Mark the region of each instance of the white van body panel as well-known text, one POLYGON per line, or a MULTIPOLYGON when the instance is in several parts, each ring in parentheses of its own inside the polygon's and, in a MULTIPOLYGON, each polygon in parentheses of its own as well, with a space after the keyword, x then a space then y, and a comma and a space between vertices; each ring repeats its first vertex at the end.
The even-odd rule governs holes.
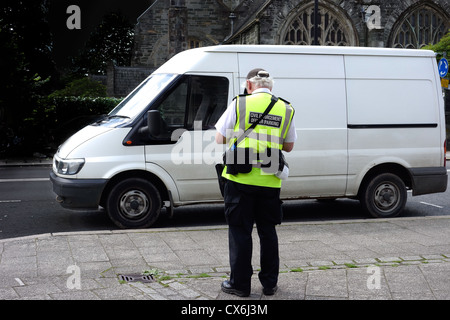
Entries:
POLYGON ((295 109, 295 122, 298 138, 291 153, 286 154, 287 162, 296 164, 290 166, 289 180, 283 182, 281 193, 283 198, 327 196, 337 196, 345 194, 347 174, 347 121, 345 97, 345 78, 344 61, 342 55, 315 55, 311 54, 291 55, 276 53, 239 53, 240 77, 241 81, 245 81, 247 70, 251 70, 255 65, 267 67, 275 81, 273 93, 277 96, 287 99, 295 109))
POLYGON ((214 169, 214 164, 222 162, 222 155, 225 150, 224 145, 218 145, 214 142, 215 130, 207 130, 205 131, 185 131, 176 144, 170 145, 169 149, 167 145, 158 145, 146 146, 146 154, 147 168, 151 166, 160 168, 170 176, 176 186, 176 194, 172 191, 175 205, 180 205, 181 203, 196 202, 219 200, 220 192, 218 188, 216 171, 214 169))
MULTIPOLYGON (((226 146, 215 143, 216 129, 204 130, 197 130, 189 131, 180 129, 181 136, 175 144, 147 145, 145 147, 146 162, 165 169, 165 172, 169 173, 177 188, 171 190, 173 199, 174 205, 178 206, 183 204, 205 202, 215 202, 219 201, 221 197, 219 188, 217 182, 217 176, 213 166, 217 163, 221 163, 226 146)), ((208 76, 212 75, 227 78, 229 82, 228 95, 230 101, 236 94, 234 80, 237 76, 237 73, 221 72, 212 72, 212 70, 217 69, 217 65, 207 62, 206 66, 202 64, 196 68, 195 64, 190 70, 189 74, 208 76)), ((233 65, 236 67, 235 55, 231 54, 220 55, 221 62, 220 67, 222 67, 222 61, 225 65, 233 65)), ((174 71, 164 67, 159 69, 154 73, 174 71)), ((186 66, 186 60, 192 59, 189 57, 184 60, 184 66, 186 66)), ((206 60, 214 58, 210 56, 206 60)), ((216 64, 217 60, 213 59, 216 64)))
POLYGON ((66 158, 73 157, 72 151, 78 150, 76 149, 83 144, 99 135, 105 134, 109 131, 113 130, 113 128, 103 127, 86 126, 82 129, 73 135, 60 146, 58 151, 58 155, 62 158, 66 158))
POLYGON ((172 198, 173 203, 180 203, 179 193, 178 190, 177 185, 173 178, 171 174, 162 167, 161 166, 154 163, 152 163, 146 162, 146 171, 150 172, 155 175, 158 179, 160 179, 167 189, 171 194, 172 198))
POLYGON ((166 63, 157 69, 154 73, 161 73, 184 74, 195 73, 193 74, 202 73, 235 73, 239 72, 236 52, 222 52, 218 51, 213 53, 203 48, 188 50, 176 55, 170 59, 170 63, 166 63))
POLYGON ((388 163, 399 164, 406 168, 442 165, 443 153, 443 129, 437 95, 435 91, 436 83, 432 67, 433 59, 420 57, 405 57, 379 56, 373 57, 345 56, 348 118, 348 126, 369 127, 362 129, 349 129, 348 133, 349 167, 348 187, 346 195, 356 195, 362 180, 369 169, 379 164, 388 163))
MULTIPOLYGON (((82 130, 83 135, 86 139, 84 143, 80 144, 66 156, 69 158, 85 158, 85 163, 83 168, 78 174, 71 177, 73 179, 109 179, 122 172, 126 172, 132 170, 145 170, 144 146, 124 146, 122 143, 123 139, 130 130, 130 128, 116 128, 107 130, 103 127, 89 126, 82 130), (87 133, 91 134, 90 139, 87 133)), ((58 152, 61 156, 62 151, 58 152)))

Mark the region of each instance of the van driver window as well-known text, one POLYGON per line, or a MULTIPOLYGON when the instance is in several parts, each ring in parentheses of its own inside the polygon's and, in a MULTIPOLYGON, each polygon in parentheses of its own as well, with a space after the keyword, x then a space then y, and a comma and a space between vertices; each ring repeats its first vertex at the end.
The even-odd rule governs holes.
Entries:
POLYGON ((217 121, 225 110, 228 102, 228 91, 229 83, 228 79, 224 77, 204 76, 186 76, 158 107, 161 117, 164 121, 168 131, 171 132, 176 129, 183 128, 190 130, 201 127, 203 130, 212 129, 217 121))
POLYGON ((188 86, 186 82, 181 82, 169 96, 160 104, 159 109, 162 118, 167 126, 174 129, 183 127, 184 123, 186 105, 187 91, 188 86))

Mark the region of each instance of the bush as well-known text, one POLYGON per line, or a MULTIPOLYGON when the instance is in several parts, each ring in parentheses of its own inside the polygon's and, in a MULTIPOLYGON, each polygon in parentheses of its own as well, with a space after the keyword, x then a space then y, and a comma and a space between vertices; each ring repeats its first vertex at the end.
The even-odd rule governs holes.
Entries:
MULTIPOLYGON (((52 156, 58 146, 77 131, 96 120, 102 115, 109 113, 122 99, 104 97, 107 88, 97 81, 92 81, 88 77, 71 81, 64 89, 58 90, 47 96, 43 92, 33 91, 26 103, 20 105, 21 109, 16 111, 27 110, 18 122, 12 127, 0 122, 0 158, 7 157, 29 156, 38 153, 48 156, 52 156)), ((44 84, 49 80, 42 81, 36 78, 34 87, 44 84)))
POLYGON ((106 87, 98 81, 92 80, 87 77, 83 77, 85 78, 76 79, 67 84, 65 88, 58 90, 54 91, 53 93, 49 95, 50 98, 63 97, 106 97, 106 87))
POLYGON ((80 116, 87 116, 107 114, 121 101, 121 99, 102 97, 98 97, 94 98, 90 97, 75 97, 49 97, 44 99, 44 112, 46 116, 53 115, 57 124, 63 125, 66 122, 80 116))
POLYGON ((32 117, 26 119, 24 124, 28 133, 25 137, 27 146, 32 146, 33 150, 29 150, 30 152, 53 153, 60 144, 73 134, 87 125, 93 122, 102 116, 110 112, 121 100, 116 98, 100 97, 95 98, 87 97, 67 97, 49 96, 40 98, 36 107, 33 111, 32 117))

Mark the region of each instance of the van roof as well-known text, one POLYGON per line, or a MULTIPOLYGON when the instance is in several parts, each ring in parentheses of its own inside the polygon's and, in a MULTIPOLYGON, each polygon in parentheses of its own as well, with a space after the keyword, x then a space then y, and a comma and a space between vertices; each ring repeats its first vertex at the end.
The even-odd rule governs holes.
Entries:
POLYGON ((401 56, 422 56, 426 57, 435 56, 435 54, 432 50, 414 49, 386 48, 362 47, 334 46, 316 46, 294 45, 219 45, 217 46, 213 46, 194 49, 206 52, 215 52, 252 53, 276 53, 280 54, 284 53, 297 54, 315 54, 338 55, 364 55, 401 56))
POLYGON ((238 72, 237 67, 236 60, 230 57, 225 57, 231 54, 247 53, 252 54, 262 53, 269 54, 299 54, 312 55, 316 54, 329 55, 343 55, 376 56, 417 57, 435 57, 434 52, 429 50, 405 49, 381 48, 358 47, 312 46, 282 45, 219 45, 186 50, 179 53, 170 59, 170 61, 159 67, 154 73, 170 73, 181 74, 189 72, 238 72))

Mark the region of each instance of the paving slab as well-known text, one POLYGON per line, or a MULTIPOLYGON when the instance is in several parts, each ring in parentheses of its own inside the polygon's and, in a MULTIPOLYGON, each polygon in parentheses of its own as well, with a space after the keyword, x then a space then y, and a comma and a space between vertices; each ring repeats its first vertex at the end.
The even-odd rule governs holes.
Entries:
POLYGON ((255 301, 264 302, 282 300, 402 300, 418 299, 450 300, 450 217, 446 216, 416 218, 372 219, 286 223, 277 227, 280 245, 280 263, 279 290, 272 296, 264 296, 257 276, 259 265, 259 243, 256 230, 253 234, 254 246, 252 288, 250 298, 241 298, 223 293, 219 285, 229 276, 227 232, 227 226, 176 228, 158 228, 93 232, 56 233, 0 240, 0 300, 140 300, 211 301, 255 301), (137 274, 153 273, 156 281, 151 283, 127 282, 119 279, 120 274, 137 274))

